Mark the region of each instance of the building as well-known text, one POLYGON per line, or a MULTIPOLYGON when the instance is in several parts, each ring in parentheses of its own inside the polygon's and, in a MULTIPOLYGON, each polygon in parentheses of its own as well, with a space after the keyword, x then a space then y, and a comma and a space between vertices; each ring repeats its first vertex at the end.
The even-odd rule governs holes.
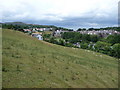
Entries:
POLYGON ((33 33, 32 36, 38 38, 38 40, 43 40, 43 38, 41 34, 37 33, 33 33))
POLYGON ((40 35, 35 36, 39 39, 37 40, 43 40, 43 37, 40 35))
POLYGON ((57 37, 61 37, 61 34, 66 32, 70 32, 68 31, 60 30, 56 30, 55 32, 54 30, 52 36, 57 37))
POLYGON ((118 31, 110 30, 100 30, 96 31, 94 30, 90 31, 86 30, 87 31, 77 31, 82 34, 97 35, 101 37, 107 37, 109 35, 120 34, 118 31))

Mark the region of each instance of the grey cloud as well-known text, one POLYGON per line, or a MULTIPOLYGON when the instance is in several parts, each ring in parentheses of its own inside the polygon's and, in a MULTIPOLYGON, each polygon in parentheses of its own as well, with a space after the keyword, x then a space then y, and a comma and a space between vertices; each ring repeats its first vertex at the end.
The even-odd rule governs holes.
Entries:
MULTIPOLYGON (((11 12, 6 13, 2 14, 4 15, 3 21, 19 21, 29 23, 39 24, 46 25, 54 25, 62 27, 77 29, 77 28, 81 28, 86 27, 84 28, 95 27, 99 27, 112 26, 117 24, 117 15, 113 14, 114 15, 110 15, 107 17, 99 17, 95 15, 95 12, 92 13, 92 12, 87 13, 87 15, 79 17, 78 16, 76 17, 62 17, 63 19, 62 21, 56 20, 52 21, 47 19, 47 18, 43 20, 39 20, 38 18, 38 20, 33 18, 26 17, 20 18, 15 18, 16 14, 17 15, 21 13, 11 12)), ((45 14, 48 16, 57 16, 54 14, 45 14)))

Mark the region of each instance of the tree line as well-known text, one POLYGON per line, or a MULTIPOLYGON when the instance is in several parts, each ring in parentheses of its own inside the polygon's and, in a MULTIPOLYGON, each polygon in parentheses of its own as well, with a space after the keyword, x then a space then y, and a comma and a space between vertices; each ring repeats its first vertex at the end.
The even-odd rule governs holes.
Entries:
POLYGON ((81 31, 90 30, 88 31, 96 30, 94 31, 103 30, 112 30, 119 31, 120 33, 120 27, 107 27, 105 28, 91 28, 85 29, 87 28, 81 28, 77 29, 77 31, 81 31))
POLYGON ((71 47, 86 49, 91 50, 96 52, 100 52, 101 53, 106 54, 113 57, 120 58, 120 36, 119 34, 111 35, 107 36, 109 37, 102 38, 96 35, 81 34, 77 32, 64 32, 66 33, 62 33, 61 38, 59 38, 53 37, 49 34, 46 35, 46 33, 43 37, 45 41, 56 44, 64 46, 71 47), (77 44, 81 46, 79 47, 74 44, 79 43, 77 44))

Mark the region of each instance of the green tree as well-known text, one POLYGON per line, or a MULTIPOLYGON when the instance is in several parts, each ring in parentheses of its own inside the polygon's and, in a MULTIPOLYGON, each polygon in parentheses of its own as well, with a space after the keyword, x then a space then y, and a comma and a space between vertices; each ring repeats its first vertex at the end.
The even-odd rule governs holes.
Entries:
POLYGON ((82 36, 82 40, 86 42, 86 41, 90 41, 91 39, 90 40, 90 35, 86 34, 83 34, 82 36))
POLYGON ((102 53, 107 54, 109 54, 110 50, 111 44, 105 42, 99 41, 98 41, 95 46, 95 50, 102 53))
POLYGON ((114 56, 118 58, 120 58, 120 43, 115 44, 113 46, 114 56))
POLYGON ((82 31, 82 29, 80 28, 76 31, 82 31))
POLYGON ((65 46, 68 47, 73 47, 73 44, 71 43, 65 43, 65 46))
POLYGON ((51 43, 58 44, 57 40, 54 39, 56 38, 51 37, 53 38, 50 38, 49 42, 51 43))
POLYGON ((111 35, 106 38, 106 42, 111 43, 113 45, 116 43, 120 43, 120 35, 111 35))
POLYGON ((90 36, 91 42, 97 42, 99 39, 100 38, 96 35, 92 35, 90 36))
POLYGON ((60 45, 64 46, 64 42, 61 38, 58 43, 60 45))
POLYGON ((86 43, 81 43, 80 46, 82 49, 87 49, 88 48, 88 44, 86 43))

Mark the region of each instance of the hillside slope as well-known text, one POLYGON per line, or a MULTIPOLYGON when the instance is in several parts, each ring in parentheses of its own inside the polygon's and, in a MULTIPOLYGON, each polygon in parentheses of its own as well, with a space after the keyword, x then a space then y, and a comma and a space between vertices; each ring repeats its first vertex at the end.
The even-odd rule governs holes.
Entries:
POLYGON ((4 29, 3 30, 3 52, 2 50, 3 58, 2 56, 3 62, 3 87, 6 88, 50 88, 48 87, 57 88, 71 88, 107 88, 105 87, 113 88, 117 87, 118 81, 118 68, 117 61, 116 59, 106 55, 101 54, 86 50, 71 48, 56 45, 42 41, 37 40, 37 39, 30 36, 24 34, 24 33, 12 30, 4 29))

